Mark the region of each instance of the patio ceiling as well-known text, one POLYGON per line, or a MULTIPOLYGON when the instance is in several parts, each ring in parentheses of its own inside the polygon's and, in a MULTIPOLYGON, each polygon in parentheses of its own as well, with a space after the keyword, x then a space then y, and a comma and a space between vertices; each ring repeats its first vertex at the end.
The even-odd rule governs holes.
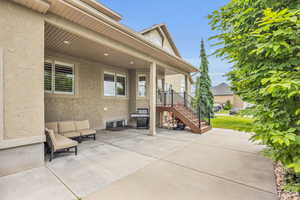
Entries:
MULTIPOLYGON (((92 41, 76 35, 59 28, 53 25, 46 23, 45 26, 45 45, 46 51, 49 50, 71 56, 86 59, 95 62, 99 62, 110 66, 121 67, 129 69, 142 69, 149 68, 150 63, 138 58, 123 53, 107 47, 98 43, 92 41)), ((176 72, 169 69, 166 69, 160 66, 157 66, 158 71, 163 72, 166 74, 176 74, 176 72)))

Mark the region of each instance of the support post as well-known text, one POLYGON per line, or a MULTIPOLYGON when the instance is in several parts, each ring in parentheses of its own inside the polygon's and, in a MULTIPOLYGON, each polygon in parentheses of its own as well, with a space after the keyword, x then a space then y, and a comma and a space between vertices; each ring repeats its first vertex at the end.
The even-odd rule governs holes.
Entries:
POLYGON ((156 135, 156 62, 152 62, 150 65, 150 90, 149 94, 150 106, 150 126, 149 131, 150 129, 149 135, 153 136, 156 135))
POLYGON ((174 99, 173 100, 174 95, 173 97, 174 93, 174 90, 172 88, 171 93, 171 107, 173 107, 174 99))
POLYGON ((186 94, 190 94, 189 91, 190 93, 189 88, 188 84, 189 86, 188 82, 189 80, 187 75, 185 75, 184 79, 185 77, 185 90, 186 94))
POLYGON ((186 107, 186 93, 188 92, 184 91, 184 107, 186 107))

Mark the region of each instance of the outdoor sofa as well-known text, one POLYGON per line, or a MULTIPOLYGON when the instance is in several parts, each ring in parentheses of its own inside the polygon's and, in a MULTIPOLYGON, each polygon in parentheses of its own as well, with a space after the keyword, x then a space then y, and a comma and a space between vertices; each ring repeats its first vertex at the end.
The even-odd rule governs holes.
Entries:
POLYGON ((65 152, 75 152, 75 155, 77 155, 77 148, 78 142, 80 143, 81 142, 83 138, 90 138, 92 137, 95 141, 96 139, 96 130, 90 128, 90 125, 88 120, 85 120, 81 121, 70 121, 52 122, 46 123, 45 127, 48 148, 50 151, 50 161, 54 158, 54 153, 65 152), (74 147, 74 151, 70 151, 70 149, 73 149, 74 147))
POLYGON ((64 136, 68 138, 77 140, 79 143, 81 142, 83 138, 88 138, 92 137, 95 141, 96 139, 96 130, 90 128, 90 125, 88 120, 84 120, 82 121, 68 121, 52 122, 46 123, 46 128, 49 129, 53 130, 55 134, 58 134, 64 136))
POLYGON ((54 153, 70 152, 74 152, 76 156, 77 154, 77 148, 78 142, 74 140, 68 138, 64 136, 57 134, 55 134, 53 130, 45 128, 46 136, 46 141, 50 151, 50 157, 49 161, 51 162, 54 157, 54 153), (74 148, 74 151, 70 151, 70 150, 74 148))

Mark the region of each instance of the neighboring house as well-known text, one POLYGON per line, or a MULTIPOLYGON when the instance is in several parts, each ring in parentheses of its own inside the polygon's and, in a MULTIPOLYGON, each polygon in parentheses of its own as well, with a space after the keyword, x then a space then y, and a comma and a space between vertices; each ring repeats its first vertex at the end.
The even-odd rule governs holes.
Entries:
POLYGON ((228 101, 230 101, 233 107, 234 108, 241 109, 245 108, 246 104, 247 103, 243 102, 241 98, 233 93, 229 85, 225 83, 222 83, 212 88, 212 90, 214 97, 214 103, 223 105, 224 104, 228 101))
POLYGON ((188 91, 188 80, 191 72, 197 72, 196 68, 182 59, 165 26, 161 25, 139 33, 130 29, 119 22, 122 17, 117 13, 93 0, 1 0, 0 5, 0 105, 0 176, 43 165, 44 160, 45 122, 88 119, 94 129, 103 129, 112 122, 127 123, 130 113, 135 112, 137 108, 150 108, 150 134, 155 135, 155 126, 158 116, 156 112, 156 92, 158 87, 165 88, 165 83, 168 76, 181 76, 180 87, 188 91))

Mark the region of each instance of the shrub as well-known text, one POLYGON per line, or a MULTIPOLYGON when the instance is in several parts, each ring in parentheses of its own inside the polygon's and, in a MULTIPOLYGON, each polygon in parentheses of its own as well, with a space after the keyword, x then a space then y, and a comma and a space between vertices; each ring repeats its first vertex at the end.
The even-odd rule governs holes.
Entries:
MULTIPOLYGON (((300 2, 295 0, 231 0, 227 5, 210 15, 211 23, 212 28, 222 33, 214 37, 222 47, 216 51, 217 55, 222 56, 230 60, 233 65, 233 69, 228 75, 232 85, 232 89, 244 100, 255 105, 252 109, 254 114, 255 121, 253 125, 255 134, 252 140, 258 140, 270 147, 268 154, 276 161, 280 161, 296 178, 300 172, 300 47, 300 42, 299 38, 300 32, 300 2)), ((297 179, 288 186, 291 187, 300 189, 297 179)))

